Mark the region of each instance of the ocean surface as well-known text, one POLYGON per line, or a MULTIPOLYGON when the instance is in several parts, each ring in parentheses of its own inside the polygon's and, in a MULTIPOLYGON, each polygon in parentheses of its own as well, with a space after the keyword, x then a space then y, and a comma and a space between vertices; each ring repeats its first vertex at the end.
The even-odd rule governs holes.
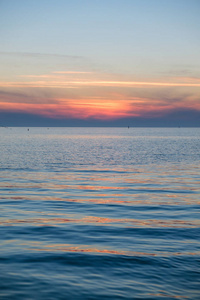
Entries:
POLYGON ((0 127, 0 242, 0 300, 6 300, 52 300, 139 299, 158 300, 177 299, 200 299, 200 224, 199 220, 200 188, 200 128, 38 128, 6 128, 0 127))

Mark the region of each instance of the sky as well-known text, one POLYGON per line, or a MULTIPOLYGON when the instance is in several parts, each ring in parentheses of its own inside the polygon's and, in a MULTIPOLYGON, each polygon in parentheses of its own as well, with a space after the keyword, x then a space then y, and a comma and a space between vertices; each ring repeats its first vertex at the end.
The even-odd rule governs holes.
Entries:
POLYGON ((200 126, 200 0, 194 0, 62 0, 0 0, 0 126, 159 126, 187 126, 191 127, 200 126))

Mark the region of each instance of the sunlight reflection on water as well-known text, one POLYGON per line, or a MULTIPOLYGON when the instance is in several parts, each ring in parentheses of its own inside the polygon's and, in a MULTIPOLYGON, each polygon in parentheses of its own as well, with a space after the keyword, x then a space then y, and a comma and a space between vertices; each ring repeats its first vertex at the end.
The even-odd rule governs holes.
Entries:
POLYGON ((24 286, 29 279, 29 290, 33 291, 36 283, 43 292, 43 299, 50 299, 53 285, 58 299, 62 299, 67 292, 70 299, 101 299, 101 288, 113 299, 122 299, 119 295, 123 293, 123 299, 131 299, 133 294, 142 299, 183 298, 183 294, 190 299, 198 299, 197 277, 198 279, 197 261, 199 257, 199 183, 199 129, 155 129, 83 128, 54 128, 47 130, 43 128, 31 128, 28 133, 24 128, 14 128, 10 130, 1 127, 2 146, 0 151, 1 169, 1 218, 0 222, 2 245, 0 253, 0 261, 2 265, 1 286, 3 290, 2 299, 16 299, 19 290, 22 299, 28 298, 28 293, 24 286), (43 291, 42 285, 46 285, 46 292, 43 291), (10 286, 14 280, 17 285, 10 286))

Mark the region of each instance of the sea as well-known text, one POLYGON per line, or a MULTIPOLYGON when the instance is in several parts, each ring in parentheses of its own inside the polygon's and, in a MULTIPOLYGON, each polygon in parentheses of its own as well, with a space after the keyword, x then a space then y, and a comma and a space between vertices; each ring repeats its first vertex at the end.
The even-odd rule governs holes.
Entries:
POLYGON ((169 299, 200 300, 200 222, 199 218, 200 196, 200 128, 80 128, 76 127, 56 128, 34 127, 8 128, 0 127, 0 134, 0 272, 0 300, 81 300, 132 299, 165 300, 169 299))

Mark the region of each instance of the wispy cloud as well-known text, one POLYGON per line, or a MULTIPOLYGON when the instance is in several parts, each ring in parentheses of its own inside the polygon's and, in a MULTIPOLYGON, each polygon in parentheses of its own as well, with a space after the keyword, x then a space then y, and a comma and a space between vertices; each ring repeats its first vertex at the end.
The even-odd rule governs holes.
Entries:
POLYGON ((95 72, 78 71, 55 71, 51 73, 58 74, 91 74, 95 72))
POLYGON ((200 87, 200 78, 196 77, 191 77, 187 76, 183 77, 171 77, 167 80, 159 80, 155 81, 149 80, 144 81, 136 80, 116 80, 116 75, 108 74, 99 74, 95 72, 78 70, 67 70, 63 71, 53 71, 48 74, 27 74, 18 76, 19 80, 13 81, 0 81, 0 87, 33 87, 62 88, 71 88, 96 87, 133 88, 169 87, 200 87))
MULTIPOLYGON (((0 82, 0 87, 38 87, 59 88, 66 88, 87 87, 92 87, 90 86, 97 87, 200 87, 200 81, 199 83, 187 82, 151 82, 129 81, 95 81, 83 80, 85 81, 77 80, 70 80, 60 81, 56 80, 52 81, 48 81, 42 80, 44 81, 33 81, 21 82, 17 81, 13 82, 0 82)), ((41 78, 51 78, 51 76, 49 76, 41 75, 41 78)))

